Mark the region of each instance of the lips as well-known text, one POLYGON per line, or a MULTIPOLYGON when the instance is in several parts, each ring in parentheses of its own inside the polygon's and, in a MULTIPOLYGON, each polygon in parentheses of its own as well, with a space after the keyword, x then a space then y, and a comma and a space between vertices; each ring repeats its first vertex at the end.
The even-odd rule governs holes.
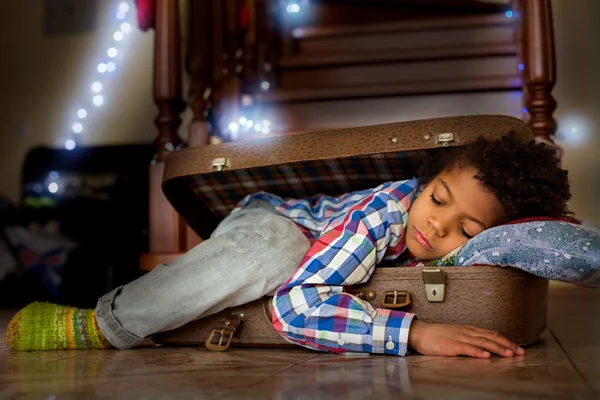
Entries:
POLYGON ((428 239, 415 227, 414 230, 415 239, 426 249, 431 252, 433 249, 428 239))

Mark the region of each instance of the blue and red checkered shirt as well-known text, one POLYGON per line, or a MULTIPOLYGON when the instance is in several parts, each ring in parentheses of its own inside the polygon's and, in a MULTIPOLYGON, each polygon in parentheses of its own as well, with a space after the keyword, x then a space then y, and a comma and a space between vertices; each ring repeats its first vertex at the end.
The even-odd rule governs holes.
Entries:
POLYGON ((296 272, 278 291, 273 300, 273 325, 290 342, 313 349, 334 352, 362 352, 404 355, 407 349, 408 333, 414 314, 391 310, 374 308, 368 303, 344 291, 344 287, 364 283, 369 280, 377 265, 395 262, 406 249, 405 234, 409 207, 418 193, 419 179, 384 183, 376 188, 351 193, 336 197, 321 195, 305 200, 287 199, 263 192, 256 193, 245 198, 238 206, 243 207, 256 200, 268 201, 284 216, 294 221, 311 240, 312 244, 296 272))

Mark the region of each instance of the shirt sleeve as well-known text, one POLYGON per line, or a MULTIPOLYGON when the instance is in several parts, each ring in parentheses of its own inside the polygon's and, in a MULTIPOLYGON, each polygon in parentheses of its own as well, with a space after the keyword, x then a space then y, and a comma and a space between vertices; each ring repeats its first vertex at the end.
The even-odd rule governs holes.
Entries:
POLYGON ((395 197, 384 191, 373 193, 356 204, 341 218, 334 219, 307 252, 300 267, 287 283, 278 290, 273 300, 273 325, 290 342, 314 349, 335 352, 364 352, 384 354, 405 355, 407 349, 408 333, 414 314, 374 308, 368 303, 344 291, 344 286, 366 283, 373 273, 375 267, 384 257, 389 247, 405 246, 404 235, 407 219, 407 208, 395 197))

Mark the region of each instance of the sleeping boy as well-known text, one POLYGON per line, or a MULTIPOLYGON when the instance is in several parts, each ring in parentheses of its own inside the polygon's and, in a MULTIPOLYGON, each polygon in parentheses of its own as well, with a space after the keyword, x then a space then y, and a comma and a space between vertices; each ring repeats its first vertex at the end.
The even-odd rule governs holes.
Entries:
POLYGON ((432 154, 423 164, 420 178, 384 183, 375 188, 332 197, 323 195, 310 199, 289 199, 263 192, 247 196, 230 215, 224 219, 210 237, 170 265, 160 265, 144 276, 101 297, 94 311, 46 303, 32 303, 17 313, 8 326, 5 341, 10 348, 17 350, 132 348, 159 332, 174 329, 196 319, 273 294, 273 326, 289 341, 315 350, 403 355, 409 350, 422 354, 487 358, 494 354, 509 356, 524 354, 524 350, 498 333, 470 326, 431 324, 409 313, 376 308, 344 291, 344 287, 367 282, 378 265, 404 266, 444 256, 487 229, 516 219, 537 216, 560 217, 568 214, 567 205, 570 196, 567 172, 559 168, 553 148, 531 141, 522 141, 511 134, 496 140, 479 139, 469 146, 448 148, 432 154))

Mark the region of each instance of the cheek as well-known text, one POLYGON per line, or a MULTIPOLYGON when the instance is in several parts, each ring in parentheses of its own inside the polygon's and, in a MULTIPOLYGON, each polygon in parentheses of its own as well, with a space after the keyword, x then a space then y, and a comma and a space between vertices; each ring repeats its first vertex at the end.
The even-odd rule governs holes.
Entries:
POLYGON ((423 193, 414 201, 410 208, 408 212, 408 220, 409 224, 415 224, 416 220, 418 219, 425 213, 426 207, 425 199, 424 198, 425 194, 423 193))
POLYGON ((410 232, 415 225, 415 222, 418 218, 418 214, 419 214, 417 209, 411 208, 408 213, 407 224, 406 235, 410 237, 410 232))
POLYGON ((465 244, 468 240, 467 238, 459 234, 457 234, 445 238, 438 243, 438 247, 436 249, 439 254, 436 256, 442 257, 451 252, 457 248, 465 244))

